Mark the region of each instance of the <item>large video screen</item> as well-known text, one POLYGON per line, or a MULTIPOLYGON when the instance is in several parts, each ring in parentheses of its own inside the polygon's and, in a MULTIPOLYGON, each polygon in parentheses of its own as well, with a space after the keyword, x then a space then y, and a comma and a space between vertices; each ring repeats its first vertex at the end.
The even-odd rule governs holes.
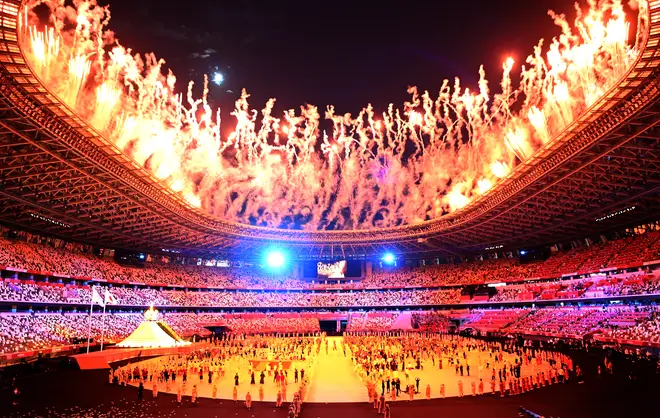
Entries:
POLYGON ((308 278, 334 279, 353 278, 361 277, 361 262, 356 260, 337 260, 335 261, 305 261, 303 264, 303 277, 308 278))
POLYGON ((317 264, 317 276, 319 277, 332 279, 345 278, 347 267, 347 260, 340 260, 342 261, 329 262, 327 263, 319 261, 317 264))

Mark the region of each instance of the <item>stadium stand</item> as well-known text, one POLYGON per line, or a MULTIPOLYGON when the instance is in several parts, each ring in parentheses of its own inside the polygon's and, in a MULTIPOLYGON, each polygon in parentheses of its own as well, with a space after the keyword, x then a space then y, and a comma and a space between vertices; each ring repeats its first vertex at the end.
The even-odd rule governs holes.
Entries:
MULTIPOLYGON (((154 305, 162 309, 303 308, 331 309, 448 306, 474 303, 498 305, 502 303, 621 297, 660 294, 660 271, 651 269, 660 241, 657 232, 556 253, 544 261, 527 264, 509 258, 378 271, 347 288, 328 290, 306 280, 264 275, 255 269, 224 268, 166 263, 154 256, 144 268, 122 266, 109 259, 89 255, 88 247, 34 236, 40 243, 0 239, 0 304, 57 305, 56 312, 3 313, 0 317, 0 337, 3 344, 3 354, 44 350, 67 346, 86 337, 89 324, 84 313, 70 311, 90 304, 93 285, 107 286, 119 305, 133 309, 154 305), (491 282, 500 283, 493 292, 483 292, 473 299, 463 291, 471 286, 491 282)), ((482 332, 528 333, 579 338, 595 332, 602 338, 637 339, 647 344, 657 341, 657 322, 649 308, 611 307, 602 304, 589 307, 566 307, 487 309, 482 308, 454 309, 412 314, 413 329, 445 332, 455 327, 482 332)), ((166 320, 178 334, 206 336, 211 333, 204 325, 224 326, 237 333, 314 332, 319 330, 320 313, 258 313, 179 312, 165 314, 166 320)), ((351 312, 347 317, 347 331, 391 331, 400 311, 351 312)), ((109 344, 125 337, 140 322, 141 314, 113 312, 107 316, 105 339, 109 344)), ((92 336, 99 340, 102 328, 96 313, 91 320, 92 336)))

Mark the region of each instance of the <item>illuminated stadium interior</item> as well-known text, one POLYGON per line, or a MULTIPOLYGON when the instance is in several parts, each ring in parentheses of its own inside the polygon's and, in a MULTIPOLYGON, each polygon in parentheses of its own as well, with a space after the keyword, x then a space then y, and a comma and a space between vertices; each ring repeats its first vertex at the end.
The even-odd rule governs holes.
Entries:
MULTIPOLYGON (((121 35, 130 23, 110 19, 111 5, 93 0, 0 0, 0 400, 10 416, 215 416, 219 413, 241 416, 418 416, 635 416, 631 404, 645 417, 660 381, 660 314, 655 304, 660 295, 660 1, 601 0, 549 13, 554 37, 502 55, 498 74, 475 67, 476 76, 440 80, 436 92, 410 86, 403 103, 380 107, 365 97, 357 112, 322 102, 285 109, 274 98, 261 103, 236 84, 229 66, 212 66, 188 82, 153 54, 140 52, 136 46, 162 35, 197 43, 221 33, 187 34, 188 26, 165 27, 175 20, 145 23, 144 39, 121 35), (230 97, 229 109, 216 105, 230 97)), ((188 57, 204 60, 218 52, 209 47, 188 57)))

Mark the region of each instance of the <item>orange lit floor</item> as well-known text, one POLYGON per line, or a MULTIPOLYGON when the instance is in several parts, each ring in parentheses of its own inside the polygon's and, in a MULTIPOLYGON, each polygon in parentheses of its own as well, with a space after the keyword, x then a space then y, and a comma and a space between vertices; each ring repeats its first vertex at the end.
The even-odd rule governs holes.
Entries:
MULTIPOLYGON (((326 354, 324 345, 320 351, 314 366, 311 361, 294 362, 290 368, 306 369, 306 373, 312 372, 310 386, 307 391, 306 402, 330 403, 347 402, 369 402, 366 388, 357 375, 350 359, 350 351, 345 358, 341 349, 332 350, 333 340, 337 341, 337 346, 341 347, 340 343, 341 337, 329 337, 329 352, 326 354)), ((490 370, 483 370, 481 377, 475 366, 471 371, 471 376, 463 376, 457 375, 454 368, 449 366, 445 361, 444 368, 440 369, 427 360, 423 371, 413 370, 409 373, 409 382, 414 384, 416 377, 420 377, 420 394, 415 395, 414 399, 425 399, 426 385, 431 385, 431 398, 440 398, 440 384, 445 384, 445 397, 458 397, 458 380, 463 382, 465 396, 471 396, 471 383, 478 385, 479 379, 483 377, 485 394, 490 393, 490 370)), ((216 397, 220 399, 233 399, 234 373, 239 372, 238 400, 242 402, 249 391, 253 400, 258 401, 259 384, 251 385, 249 377, 249 364, 246 360, 235 358, 228 363, 226 376, 216 378, 217 392, 216 397)), ((207 383, 206 374, 201 381, 195 376, 189 376, 184 395, 190 396, 193 385, 197 385, 198 397, 212 397, 212 384, 207 383)), ((264 391, 264 401, 275 401, 279 389, 271 377, 266 376, 264 391)), ((292 372, 289 370, 289 383, 287 387, 287 400, 291 400, 292 395, 298 388, 298 384, 294 382, 292 372)), ((534 366, 529 365, 522 368, 522 376, 531 375, 534 366)), ((479 354, 473 354, 469 360, 470 364, 480 364, 479 354)), ((410 396, 401 394, 397 401, 408 401, 410 396)), ((159 384, 159 392, 165 392, 164 384, 159 384)), ((403 388, 407 383, 405 378, 400 376, 403 388)), ((151 391, 151 384, 147 383, 144 390, 151 391)), ((176 386, 172 385, 169 392, 176 393, 176 386)), ((145 361, 147 362, 158 362, 158 358, 145 361)), ((546 366, 539 370, 547 370, 546 366)), ((376 389, 381 392, 380 385, 376 389)), ((386 395, 388 402, 392 400, 386 395)))

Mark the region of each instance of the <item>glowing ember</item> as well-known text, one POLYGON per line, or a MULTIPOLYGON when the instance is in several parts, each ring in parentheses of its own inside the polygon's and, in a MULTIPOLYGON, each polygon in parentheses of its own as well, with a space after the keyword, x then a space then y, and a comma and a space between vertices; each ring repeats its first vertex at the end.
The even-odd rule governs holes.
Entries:
MULTIPOLYGON (((544 56, 540 42, 521 69, 521 85, 513 87, 510 76, 515 64, 512 58, 505 60, 499 94, 490 91, 482 68, 476 92, 462 87, 459 80, 443 82, 436 99, 411 87, 411 99, 399 110, 391 106, 380 115, 369 105, 357 115, 338 114, 331 105, 322 113, 314 105, 284 112, 279 118, 272 114, 275 102, 272 98, 261 112, 249 108, 246 93, 236 102, 234 130, 228 137, 221 137, 219 112, 207 104, 207 79, 200 99, 193 96, 190 82, 187 95, 175 94, 175 75, 161 71, 163 63, 151 54, 139 56, 117 43, 113 33, 107 30, 110 10, 91 0, 68 2, 61 0, 33 0, 21 20, 22 46, 32 67, 47 87, 95 127, 192 205, 231 221, 286 228, 301 227, 308 229, 383 227, 421 222, 466 206, 475 196, 487 192, 519 162, 526 159, 574 119, 622 77, 638 52, 628 44, 628 31, 621 0, 590 1, 587 13, 579 11, 573 27, 561 16, 549 13, 561 31, 544 56), (45 26, 31 10, 44 2, 52 11, 45 26), (333 125, 329 133, 319 128, 322 115, 333 125)), ((223 76, 216 72, 211 81, 220 85, 223 76)))

